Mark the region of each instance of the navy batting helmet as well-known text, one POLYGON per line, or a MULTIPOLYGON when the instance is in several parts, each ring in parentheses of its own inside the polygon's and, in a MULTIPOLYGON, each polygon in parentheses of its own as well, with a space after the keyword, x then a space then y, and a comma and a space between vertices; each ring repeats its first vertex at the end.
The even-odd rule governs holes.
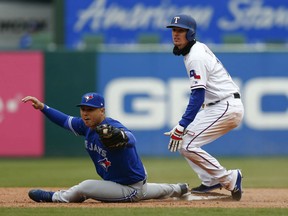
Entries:
POLYGON ((197 25, 195 20, 191 16, 185 15, 177 15, 173 17, 171 21, 171 24, 166 26, 168 28, 178 27, 181 28, 188 29, 186 36, 187 40, 189 41, 193 41, 195 38, 196 31, 197 25))

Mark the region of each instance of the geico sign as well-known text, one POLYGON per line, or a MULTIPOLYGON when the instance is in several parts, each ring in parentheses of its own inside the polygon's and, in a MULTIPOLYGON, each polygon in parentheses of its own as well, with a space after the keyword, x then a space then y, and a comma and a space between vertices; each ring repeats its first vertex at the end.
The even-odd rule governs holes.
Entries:
MULTIPOLYGON (((125 125, 131 129, 160 129, 166 126, 171 127, 175 126, 181 117, 185 110, 188 102, 189 92, 189 84, 187 79, 171 79, 167 81, 157 78, 149 78, 143 77, 141 78, 124 78, 114 79, 106 85, 105 92, 107 114, 122 121, 125 125)), ((288 96, 288 78, 284 77, 276 78, 257 78, 251 79, 243 85, 239 82, 238 83, 241 88, 242 99, 245 107, 245 112, 244 123, 249 127, 255 129, 268 129, 272 130, 288 128, 288 112, 263 112, 261 106, 261 100, 264 95, 269 95, 278 94, 288 96)))

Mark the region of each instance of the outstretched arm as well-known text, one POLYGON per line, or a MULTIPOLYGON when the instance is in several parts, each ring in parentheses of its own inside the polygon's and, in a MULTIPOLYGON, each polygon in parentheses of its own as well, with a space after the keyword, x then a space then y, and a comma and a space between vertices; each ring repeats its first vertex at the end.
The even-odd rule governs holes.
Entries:
POLYGON ((33 107, 36 109, 40 110, 49 120, 58 125, 72 132, 76 135, 85 135, 86 128, 81 118, 70 116, 46 105, 35 97, 31 96, 27 96, 22 99, 23 104, 29 101, 31 102, 33 107))
POLYGON ((40 110, 43 114, 44 113, 47 118, 56 124, 67 129, 70 129, 68 125, 68 122, 69 116, 55 109, 49 107, 35 97, 31 96, 27 96, 22 99, 22 103, 23 101, 25 103, 29 101, 31 102, 33 107, 36 109, 40 110))
POLYGON ((33 107, 36 109, 43 110, 44 108, 44 103, 40 102, 36 97, 31 96, 27 96, 23 98, 22 101, 23 102, 25 103, 29 101, 31 102, 33 107))

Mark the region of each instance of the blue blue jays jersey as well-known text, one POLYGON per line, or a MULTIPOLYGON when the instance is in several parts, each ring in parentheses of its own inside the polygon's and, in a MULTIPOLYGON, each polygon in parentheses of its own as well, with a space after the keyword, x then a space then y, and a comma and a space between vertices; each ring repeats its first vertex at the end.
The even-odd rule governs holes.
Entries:
POLYGON ((125 127, 118 121, 108 117, 107 116, 101 124, 109 124, 115 127, 123 129, 129 138, 129 141, 127 147, 115 150, 111 150, 105 147, 102 143, 97 133, 93 130, 86 126, 81 118, 69 116, 59 111, 49 107, 45 105, 45 107, 42 111, 50 120, 58 125, 71 131, 76 135, 85 136, 85 147, 93 162, 95 166, 97 174, 103 178, 101 179, 112 181, 124 185, 130 185, 138 182, 144 180, 146 176, 144 167, 135 147, 136 140, 133 134, 125 127))

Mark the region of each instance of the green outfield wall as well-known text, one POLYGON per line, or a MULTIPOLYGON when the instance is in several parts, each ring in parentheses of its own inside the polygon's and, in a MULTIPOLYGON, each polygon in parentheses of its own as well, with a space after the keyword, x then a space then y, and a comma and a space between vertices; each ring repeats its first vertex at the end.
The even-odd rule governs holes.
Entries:
MULTIPOLYGON (((96 90, 96 56, 95 52, 80 52, 62 51, 60 52, 45 52, 45 103, 50 106, 59 110, 60 110, 69 115, 79 115, 79 109, 75 105, 80 102, 81 97, 84 93, 96 90)), ((86 155, 83 137, 77 137, 72 133, 61 128, 52 123, 47 119, 45 119, 45 156, 73 156, 86 155)))

